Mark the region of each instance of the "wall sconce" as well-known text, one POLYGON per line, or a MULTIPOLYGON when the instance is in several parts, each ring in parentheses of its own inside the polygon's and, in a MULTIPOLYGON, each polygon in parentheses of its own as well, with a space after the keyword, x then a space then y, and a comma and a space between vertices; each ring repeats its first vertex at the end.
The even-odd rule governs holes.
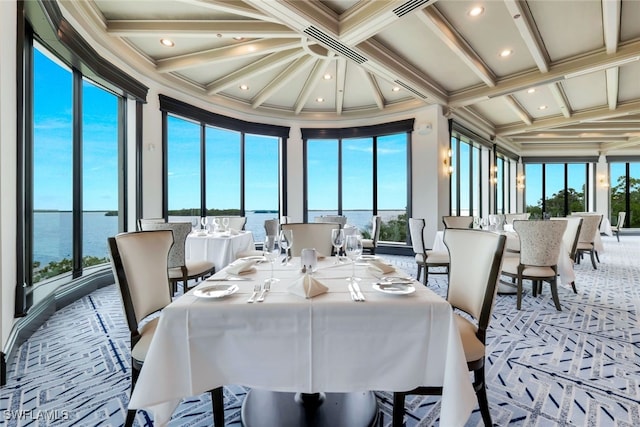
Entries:
POLYGON ((449 149, 443 163, 444 163, 444 170, 446 174, 450 175, 453 173, 453 169, 451 161, 452 153, 451 149, 449 149))
POLYGON ((524 182, 525 178, 524 175, 518 175, 516 179, 516 183, 517 189, 523 190, 525 188, 525 184, 524 182))
POLYGON ((498 168, 495 164, 491 169, 491 183, 495 185, 497 184, 498 180, 498 168))
POLYGON ((604 188, 608 188, 609 186, 609 182, 607 176, 602 175, 601 177, 600 175, 599 181, 600 187, 604 188))

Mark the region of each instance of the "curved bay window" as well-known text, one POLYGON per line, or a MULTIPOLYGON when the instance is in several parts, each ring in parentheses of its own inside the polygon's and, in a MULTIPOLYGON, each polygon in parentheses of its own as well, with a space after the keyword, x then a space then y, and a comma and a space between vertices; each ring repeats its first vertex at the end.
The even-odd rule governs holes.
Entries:
POLYGON ((628 228, 640 228, 640 158, 634 157, 613 157, 607 156, 607 161, 610 162, 609 171, 610 201, 610 223, 616 226, 619 212, 627 212, 625 222, 622 226, 628 228))
POLYGON ((382 216, 379 241, 406 243, 410 211, 410 133, 413 128, 413 119, 387 124, 355 128, 333 129, 303 129, 305 183, 304 188, 304 220, 310 222, 320 215, 345 215, 349 224, 355 226, 366 236, 370 235, 372 215, 382 216))

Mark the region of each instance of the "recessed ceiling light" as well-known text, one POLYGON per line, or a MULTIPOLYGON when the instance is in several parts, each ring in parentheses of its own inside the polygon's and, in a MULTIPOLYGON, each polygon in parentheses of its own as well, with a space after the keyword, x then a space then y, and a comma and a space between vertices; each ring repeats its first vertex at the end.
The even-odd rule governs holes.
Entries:
POLYGON ((545 105, 540 105, 542 106, 538 107, 539 110, 543 110, 547 109, 547 106, 545 105))
POLYGON ((240 36, 235 36, 237 37, 233 37, 234 39, 239 41, 244 39, 244 38, 240 36))
POLYGON ((174 47, 174 42, 168 39, 162 38, 161 40, 160 38, 160 42, 163 46, 170 47, 174 47))
POLYGON ((499 56, 503 57, 507 57, 511 55, 513 52, 513 51, 509 49, 505 49, 499 53, 499 56))
POLYGON ((328 74, 328 73, 324 75, 323 78, 325 80, 330 80, 332 78, 331 74, 328 74))
POLYGON ((527 93, 532 94, 530 93, 535 93, 536 89, 535 88, 531 88, 527 90, 527 93))
POLYGON ((478 6, 476 6, 469 10, 468 15, 472 16, 473 17, 478 16, 483 13, 484 9, 482 7, 478 6))
POLYGON ((249 88, 250 87, 246 84, 241 84, 240 87, 241 90, 248 90, 249 88))
POLYGON ((316 97, 316 102, 320 103, 324 102, 324 98, 320 97, 318 97, 317 99, 316 97))
POLYGON ((396 92, 400 91, 400 87, 396 86, 392 88, 393 93, 394 92, 396 92))

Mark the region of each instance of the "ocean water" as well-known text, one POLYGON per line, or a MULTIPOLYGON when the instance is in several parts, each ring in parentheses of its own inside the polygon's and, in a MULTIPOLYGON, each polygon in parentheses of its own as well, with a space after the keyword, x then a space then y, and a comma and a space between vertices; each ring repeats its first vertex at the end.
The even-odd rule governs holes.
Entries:
MULTIPOLYGON (((43 267, 50 262, 72 257, 72 212, 34 212, 34 261, 40 262, 43 267)), ((118 218, 114 216, 106 216, 104 212, 85 212, 83 216, 83 255, 104 258, 108 258, 107 238, 118 233, 118 218)), ((266 219, 278 218, 278 213, 247 212, 247 220, 246 229, 252 231, 255 242, 261 242, 265 239, 264 223, 266 219)), ((372 211, 360 210, 344 211, 348 224, 353 225, 362 230, 370 230, 372 211)), ((405 211, 379 211, 384 222, 395 218, 405 211)), ((311 223, 316 216, 334 214, 336 211, 310 211, 308 216, 311 223)), ((177 220, 191 222, 191 217, 171 217, 170 220, 177 220)))

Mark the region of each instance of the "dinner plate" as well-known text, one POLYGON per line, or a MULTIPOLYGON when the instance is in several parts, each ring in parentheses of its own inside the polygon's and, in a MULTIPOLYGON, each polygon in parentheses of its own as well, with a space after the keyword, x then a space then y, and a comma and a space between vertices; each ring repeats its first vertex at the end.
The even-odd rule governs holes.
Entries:
POLYGON ((266 258, 264 256, 258 255, 254 255, 256 256, 250 256, 239 258, 242 260, 247 261, 254 260, 258 262, 262 262, 266 261, 266 258))
POLYGON ((211 285, 195 289, 193 294, 197 297, 204 298, 222 298, 237 292, 239 288, 236 284, 214 284, 211 285))
POLYGON ((376 260, 380 259, 380 257, 375 255, 362 255, 358 257, 359 262, 360 261, 367 261, 376 260))
POLYGON ((389 294, 402 295, 410 294, 415 292, 415 288, 412 284, 396 283, 374 283, 373 288, 378 291, 389 294))

